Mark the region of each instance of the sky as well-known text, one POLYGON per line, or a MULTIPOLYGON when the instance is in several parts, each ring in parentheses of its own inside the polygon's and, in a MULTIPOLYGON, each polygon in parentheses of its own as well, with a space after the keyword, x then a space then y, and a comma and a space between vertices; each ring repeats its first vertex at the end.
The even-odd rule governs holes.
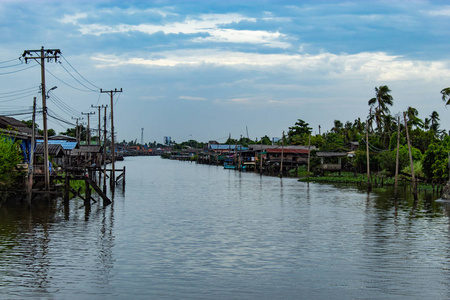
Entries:
MULTIPOLYGON (((113 96, 114 123, 117 141, 162 142, 167 135, 176 143, 192 139, 202 142, 213 140, 225 142, 228 137, 259 139, 263 136, 279 137, 300 119, 308 123, 315 133, 330 131, 335 119, 345 123, 359 118, 364 122, 369 112, 368 100, 375 96, 375 87, 386 85, 391 89, 395 104, 389 109, 394 116, 414 106, 419 112, 419 118, 426 119, 434 111, 439 113, 442 129, 450 130, 450 111, 442 101, 440 91, 450 85, 450 1, 340 1, 336 0, 296 1, 234 1, 48 1, 0 0, 0 115, 9 115, 19 119, 30 120, 33 97, 37 97, 37 106, 42 108, 40 67, 37 61, 20 59, 25 50, 58 49, 62 52, 58 60, 45 62, 49 117, 48 126, 58 133, 74 127, 77 118, 85 118, 79 122, 87 122, 87 112, 97 112, 89 120, 91 127, 98 127, 98 110, 92 106, 107 105, 110 116, 110 95, 99 91, 123 90, 113 96)), ((36 119, 42 129, 42 118, 40 114, 36 119)))

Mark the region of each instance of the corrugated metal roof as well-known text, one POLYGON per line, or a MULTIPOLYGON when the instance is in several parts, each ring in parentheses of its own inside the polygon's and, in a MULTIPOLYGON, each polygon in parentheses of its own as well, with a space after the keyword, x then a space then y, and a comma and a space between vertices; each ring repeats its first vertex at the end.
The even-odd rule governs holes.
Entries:
MULTIPOLYGON (((222 144, 218 145, 212 144, 213 145, 209 145, 209 149, 214 150, 234 150, 236 149, 236 145, 228 145, 222 144)), ((246 148, 241 145, 237 145, 237 150, 245 150, 248 148, 246 148)))
MULTIPOLYGON (((56 144, 50 145, 49 143, 48 147, 48 151, 49 155, 54 156, 60 156, 64 155, 64 152, 62 147, 60 144, 56 144)), ((36 146, 35 153, 38 154, 43 154, 44 152, 44 146, 43 144, 39 144, 36 146)))
POLYGON ((283 148, 285 149, 279 148, 270 148, 266 149, 267 154, 268 153, 280 153, 283 151, 284 154, 308 154, 309 150, 307 149, 297 149, 283 148))
MULTIPOLYGON (((64 150, 72 150, 78 147, 78 143, 73 141, 59 140, 48 140, 48 144, 51 145, 61 145, 64 150)), ((38 145, 39 144, 43 143, 43 140, 37 140, 38 145)))
POLYGON ((344 157, 348 155, 348 153, 346 152, 318 152, 316 153, 317 157, 344 157))

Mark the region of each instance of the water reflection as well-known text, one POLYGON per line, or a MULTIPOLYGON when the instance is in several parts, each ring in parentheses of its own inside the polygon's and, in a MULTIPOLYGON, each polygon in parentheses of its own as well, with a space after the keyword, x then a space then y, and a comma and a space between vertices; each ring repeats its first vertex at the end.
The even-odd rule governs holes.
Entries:
POLYGON ((34 297, 32 298, 47 297, 55 293, 61 289, 72 292, 80 292, 70 288, 78 285, 77 280, 91 280, 103 289, 107 287, 113 265, 112 251, 114 246, 113 223, 114 218, 113 207, 105 209, 98 205, 83 208, 83 200, 73 200, 69 203, 65 203, 61 199, 45 201, 35 201, 31 209, 21 204, 13 205, 9 204, 0 206, 0 253, 2 258, 0 262, 0 276, 2 280, 0 287, 1 294, 19 298, 34 297), (91 256, 96 252, 98 256, 91 256))
POLYGON ((221 168, 150 158, 127 158, 127 190, 116 189, 111 206, 103 207, 100 200, 89 207, 79 198, 67 204, 60 200, 35 206, 29 211, 18 207, 0 207, 0 277, 0 294, 10 298, 85 298, 222 299, 305 299, 398 298, 448 298, 450 293, 450 204, 434 202, 434 195, 422 193, 416 207, 408 191, 401 188, 396 199, 388 188, 370 193, 352 186, 340 186, 300 183, 294 179, 262 176, 258 174, 232 171, 221 168))

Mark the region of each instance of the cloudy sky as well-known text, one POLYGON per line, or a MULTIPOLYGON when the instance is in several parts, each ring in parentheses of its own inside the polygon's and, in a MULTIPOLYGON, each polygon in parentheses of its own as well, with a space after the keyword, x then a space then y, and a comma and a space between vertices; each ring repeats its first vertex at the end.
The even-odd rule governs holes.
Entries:
MULTIPOLYGON (((39 87, 41 78, 39 65, 32 60, 27 63, 18 59, 25 50, 61 49, 60 62, 46 62, 46 87, 59 87, 49 93, 48 105, 50 115, 49 126, 58 132, 66 130, 83 113, 97 111, 90 106, 111 104, 109 96, 99 90, 123 89, 122 93, 114 94, 114 116, 117 141, 141 140, 141 128, 144 128, 144 142, 162 141, 165 135, 178 142, 194 139, 200 141, 216 140, 223 143, 230 133, 235 139, 242 135, 254 139, 263 136, 278 137, 299 119, 306 120, 317 134, 320 125, 323 132, 331 129, 335 120, 345 121, 365 120, 369 111, 368 100, 375 96, 374 87, 388 84, 394 98, 393 115, 411 106, 417 108, 422 120, 437 110, 443 128, 450 129, 450 112, 441 99, 440 91, 450 85, 450 1, 320 1, 242 1, 38 1, 0 0, 0 113, 9 115, 29 111, 34 96, 38 97, 38 106, 42 105, 39 87)), ((98 115, 92 115, 91 126, 98 126, 98 115)), ((31 119, 31 115, 17 115, 18 119, 31 119)))

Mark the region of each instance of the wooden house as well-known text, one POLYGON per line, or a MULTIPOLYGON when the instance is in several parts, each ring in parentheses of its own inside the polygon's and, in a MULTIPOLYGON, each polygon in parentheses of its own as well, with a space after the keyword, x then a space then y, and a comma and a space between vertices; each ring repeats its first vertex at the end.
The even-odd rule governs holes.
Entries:
POLYGON ((326 171, 339 172, 339 176, 342 169, 342 158, 347 157, 349 153, 345 152, 318 152, 317 151, 316 156, 321 159, 321 161, 320 168, 323 174, 326 171))

